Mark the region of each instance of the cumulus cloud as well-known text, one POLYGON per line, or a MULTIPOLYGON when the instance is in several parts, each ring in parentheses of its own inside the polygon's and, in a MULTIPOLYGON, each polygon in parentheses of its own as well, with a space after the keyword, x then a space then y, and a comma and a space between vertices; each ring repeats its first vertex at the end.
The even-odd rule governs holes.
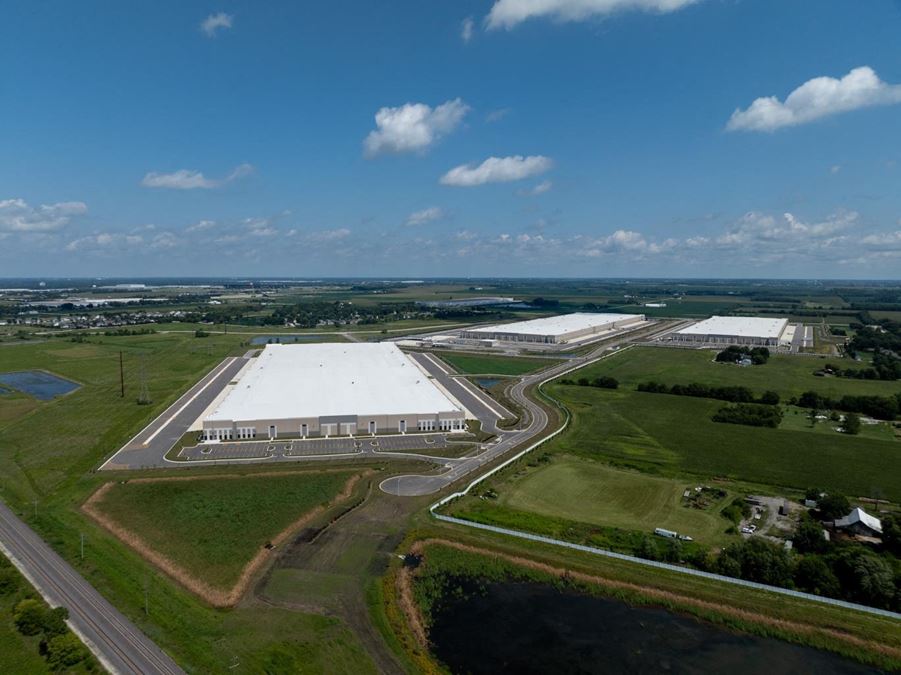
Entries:
POLYGON ((119 250, 131 247, 142 246, 145 240, 141 235, 110 232, 102 232, 77 238, 71 241, 64 247, 67 252, 101 252, 114 249, 119 250))
POLYGON ((408 217, 406 221, 406 226, 417 226, 438 220, 444 217, 444 211, 440 207, 435 206, 413 212, 408 217))
POLYGON ((901 85, 884 83, 870 66, 862 66, 854 69, 840 79, 826 76, 813 78, 792 91, 783 102, 774 96, 757 98, 746 110, 736 109, 727 123, 727 131, 762 131, 771 132, 781 128, 799 125, 824 117, 871 106, 901 103, 901 85))
POLYGON ((252 165, 246 163, 236 166, 226 177, 219 179, 207 178, 201 171, 182 169, 169 173, 148 172, 141 181, 142 186, 152 188, 177 189, 181 190, 202 189, 210 189, 220 187, 251 174, 255 169, 252 165))
POLYGON ((553 167, 553 162, 550 158, 543 156, 523 156, 518 155, 506 157, 490 157, 478 165, 468 164, 458 166, 448 171, 439 181, 445 185, 467 187, 482 185, 488 183, 517 181, 544 173, 553 167))
POLYGON ((490 111, 485 117, 486 122, 491 123, 497 122, 503 119, 508 116, 511 111, 511 108, 501 108, 490 111))
POLYGON ((474 35, 474 19, 470 16, 464 19, 461 23, 461 38, 464 43, 469 43, 474 35))
POLYGON ((510 29, 527 20, 537 18, 548 18, 563 22, 580 21, 595 17, 601 17, 630 10, 660 13, 669 13, 700 1, 701 0, 496 0, 485 21, 486 25, 489 29, 510 29))
POLYGON ((81 215, 87 212, 87 207, 85 203, 78 201, 43 204, 34 208, 22 199, 14 198, 0 201, 0 230, 19 232, 45 232, 59 230, 68 224, 73 216, 81 215))
POLYGON ((335 228, 337 229, 332 229, 316 231, 309 233, 306 238, 310 241, 317 242, 324 242, 340 240, 350 236, 351 232, 349 228, 335 228))
POLYGON ((200 29, 207 37, 212 38, 217 36, 219 32, 226 30, 231 29, 233 22, 233 16, 222 12, 208 15, 200 24, 200 29))
POLYGON ((523 196, 537 196, 550 191, 553 185, 552 181, 548 180, 545 180, 528 189, 521 190, 519 194, 523 196))
POLYGON ((456 129, 471 108, 458 98, 446 102, 434 108, 424 103, 407 103, 398 107, 383 107, 375 114, 376 129, 370 132, 364 140, 364 155, 370 158, 389 153, 423 152, 440 139, 456 129))

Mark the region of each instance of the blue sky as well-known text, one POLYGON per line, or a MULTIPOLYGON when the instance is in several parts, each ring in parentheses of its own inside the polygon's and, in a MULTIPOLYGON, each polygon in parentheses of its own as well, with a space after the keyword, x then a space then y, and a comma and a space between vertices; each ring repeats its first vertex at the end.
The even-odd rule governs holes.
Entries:
POLYGON ((84 275, 671 276, 899 278, 901 271, 901 3, 891 0, 519 0, 372 2, 194 2, 121 3, 107 2, 25 2, 5 5, 0 47, 0 276, 84 275))

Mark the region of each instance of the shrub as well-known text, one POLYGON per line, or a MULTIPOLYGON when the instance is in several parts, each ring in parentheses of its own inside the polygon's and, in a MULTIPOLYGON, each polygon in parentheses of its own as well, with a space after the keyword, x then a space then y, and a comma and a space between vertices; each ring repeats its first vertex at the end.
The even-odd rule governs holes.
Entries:
POLYGON ((43 629, 46 611, 42 603, 34 599, 28 598, 19 602, 15 607, 13 613, 14 623, 21 634, 30 636, 39 634, 43 629))
POLYGON ((777 428, 781 422, 783 415, 782 411, 778 406, 754 404, 746 404, 741 403, 721 408, 710 418, 716 422, 761 427, 777 428))
POLYGON ((87 651, 75 635, 67 631, 66 633, 54 636, 47 643, 46 657, 48 665, 52 670, 59 670, 76 665, 85 659, 88 655, 87 651))

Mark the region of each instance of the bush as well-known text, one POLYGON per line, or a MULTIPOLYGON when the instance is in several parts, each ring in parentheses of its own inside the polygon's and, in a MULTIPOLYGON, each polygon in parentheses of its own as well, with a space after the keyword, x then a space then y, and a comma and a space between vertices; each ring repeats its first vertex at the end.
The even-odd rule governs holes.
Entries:
POLYGON ((843 422, 842 423, 842 432, 851 435, 856 435, 860 433, 861 427, 861 421, 860 416, 855 413, 847 413, 843 422))
POLYGON ((35 599, 28 598, 19 602, 15 607, 13 613, 14 622, 17 628, 22 635, 33 636, 43 631, 46 610, 43 604, 35 599))
POLYGON ((850 512, 851 508, 849 500, 844 495, 838 494, 829 494, 818 501, 818 508, 820 520, 831 521, 841 518, 850 512))
POLYGON ((777 428, 781 423, 783 416, 782 410, 778 406, 740 403, 735 405, 722 407, 710 418, 716 422, 761 427, 777 428))
POLYGON ((46 658, 49 667, 54 670, 59 670, 76 665, 85 659, 88 655, 87 651, 75 635, 67 631, 66 633, 52 637, 47 643, 46 652, 46 658))
POLYGON ((15 592, 19 586, 19 577, 17 572, 11 568, 2 568, 0 571, 0 596, 5 595, 9 595, 15 592))
POLYGON ((594 379, 591 386, 602 388, 613 389, 617 389, 619 385, 618 381, 615 378, 607 376, 603 376, 594 379))
POLYGON ((751 348, 744 346, 743 347, 732 345, 717 354, 715 359, 717 362, 736 363, 746 357, 750 358, 753 365, 760 365, 764 364, 768 361, 770 354, 769 350, 765 347, 757 347, 751 348))

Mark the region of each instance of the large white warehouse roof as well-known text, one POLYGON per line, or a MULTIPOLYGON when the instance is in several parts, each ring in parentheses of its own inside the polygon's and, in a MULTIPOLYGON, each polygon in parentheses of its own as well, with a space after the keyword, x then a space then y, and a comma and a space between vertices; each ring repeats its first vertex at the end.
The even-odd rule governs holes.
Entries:
POLYGON ((501 333, 532 335, 559 336, 599 326, 609 325, 615 322, 622 322, 642 319, 641 315, 606 313, 573 313, 499 325, 474 327, 466 330, 470 332, 501 333))
POLYGON ((782 335, 788 323, 787 319, 748 317, 730 317, 714 316, 677 331, 678 334, 689 335, 711 335, 750 338, 768 338, 777 339, 782 335))
POLYGON ((457 406, 393 343, 325 344, 299 345, 268 344, 241 377, 238 383, 206 419, 229 421, 351 415, 433 414, 458 410, 457 406))

